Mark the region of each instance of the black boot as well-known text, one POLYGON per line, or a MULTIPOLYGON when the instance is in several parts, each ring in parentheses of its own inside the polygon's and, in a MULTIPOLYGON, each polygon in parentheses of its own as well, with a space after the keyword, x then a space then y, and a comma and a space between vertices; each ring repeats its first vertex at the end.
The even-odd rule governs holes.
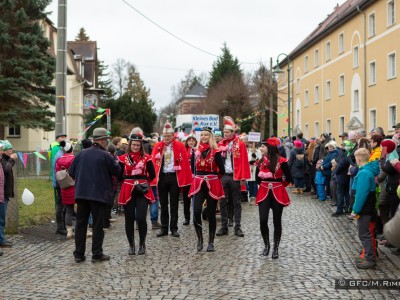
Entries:
POLYGON ((273 248, 272 259, 277 259, 279 257, 278 250, 279 245, 280 241, 280 239, 276 239, 276 241, 274 238, 274 244, 273 248))
POLYGON ((202 227, 201 227, 197 225, 195 225, 195 229, 198 241, 197 239, 197 250, 198 252, 202 251, 203 247, 203 240, 202 227))
POLYGON ((263 238, 265 247, 261 255, 264 256, 268 256, 269 254, 270 248, 270 244, 269 237, 270 236, 267 235, 263 236, 263 238))
POLYGON ((206 251, 209 252, 213 252, 214 250, 214 241, 215 233, 215 229, 209 229, 209 241, 208 246, 206 251))
POLYGON ((130 255, 135 255, 135 246, 134 241, 132 244, 131 242, 128 253, 130 255))
POLYGON ((138 255, 142 255, 145 254, 145 250, 146 248, 145 243, 144 241, 140 241, 138 253, 138 255))

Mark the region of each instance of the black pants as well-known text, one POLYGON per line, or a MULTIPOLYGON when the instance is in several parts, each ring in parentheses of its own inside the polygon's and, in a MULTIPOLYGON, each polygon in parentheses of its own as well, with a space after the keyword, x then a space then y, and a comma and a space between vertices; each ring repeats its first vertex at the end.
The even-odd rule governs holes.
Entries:
POLYGON ((130 245, 134 245, 134 231, 135 218, 138 224, 140 242, 144 242, 146 237, 147 231, 147 223, 146 219, 149 202, 143 195, 139 195, 134 191, 132 198, 124 207, 125 215, 125 230, 128 241, 130 245))
POLYGON ((274 240, 280 240, 282 232, 282 215, 284 206, 278 203, 275 199, 272 192, 270 190, 267 198, 258 205, 259 209, 260 223, 260 229, 262 237, 266 236, 269 240, 269 230, 268 226, 269 210, 272 209, 273 214, 274 236, 274 240))
POLYGON ((207 216, 209 224, 209 232, 214 232, 215 234, 216 228, 216 209, 218 201, 214 199, 209 195, 209 191, 205 181, 203 182, 201 188, 199 192, 193 196, 193 222, 195 227, 202 227, 202 218, 201 218, 203 203, 206 198, 207 204, 207 216))
POLYGON ((241 200, 240 181, 235 181, 232 176, 224 175, 221 180, 226 198, 220 199, 220 204, 221 218, 222 228, 227 228, 228 222, 229 212, 227 206, 227 198, 232 201, 233 205, 233 209, 235 225, 235 229, 240 228, 241 226, 241 200))
POLYGON ((92 241, 92 252, 93 256, 98 256, 103 254, 103 248, 102 248, 104 237, 104 220, 107 207, 107 204, 102 203, 88 200, 76 199, 77 207, 77 212, 75 232, 75 244, 76 248, 74 252, 74 257, 83 257, 85 253, 86 245, 86 238, 89 215, 92 214, 93 222, 92 228, 93 232, 92 241))
POLYGON ((191 198, 188 197, 188 194, 190 189, 190 185, 188 186, 183 187, 183 198, 184 214, 185 220, 191 221, 190 220, 190 214, 191 198))
POLYGON ((159 197, 161 208, 161 230, 168 233, 168 226, 171 231, 178 231, 178 215, 179 199, 180 189, 177 182, 176 174, 175 173, 171 174, 166 174, 168 175, 160 174, 158 186, 159 197), (170 205, 170 212, 169 214, 168 207, 170 205))
POLYGON ((55 190, 56 203, 55 208, 56 212, 56 216, 57 230, 65 230, 65 208, 62 202, 61 190, 60 187, 56 187, 55 190))

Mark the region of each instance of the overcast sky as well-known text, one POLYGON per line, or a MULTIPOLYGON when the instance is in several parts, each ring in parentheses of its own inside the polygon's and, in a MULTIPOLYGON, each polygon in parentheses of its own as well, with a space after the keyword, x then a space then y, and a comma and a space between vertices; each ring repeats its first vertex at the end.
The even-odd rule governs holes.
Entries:
MULTIPOLYGON (((199 1, 185 0, 67 0, 67 40, 74 40, 80 28, 84 27, 91 40, 97 41, 99 59, 104 61, 106 65, 112 66, 117 59, 121 58, 134 64, 137 68, 144 83, 151 90, 151 99, 155 102, 157 110, 171 101, 171 88, 177 85, 191 68, 198 74, 202 72, 210 73, 213 63, 221 53, 221 49, 225 41, 233 56, 238 58, 244 71, 253 72, 261 61, 269 66, 270 56, 275 61, 280 52, 289 53, 331 13, 337 4, 341 5, 346 0, 203 0, 199 1), (192 45, 187 45, 172 35, 192 45), (157 25, 168 31, 171 35, 161 29, 157 25)), ((54 0, 48 8, 53 13, 49 16, 57 28, 57 18, 58 0, 54 0)))

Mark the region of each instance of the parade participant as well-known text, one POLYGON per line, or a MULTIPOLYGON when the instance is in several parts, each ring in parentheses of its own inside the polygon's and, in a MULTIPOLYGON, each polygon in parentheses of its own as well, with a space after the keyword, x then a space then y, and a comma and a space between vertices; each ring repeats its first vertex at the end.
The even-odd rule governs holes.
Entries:
MULTIPOLYGON (((61 189, 61 197, 63 205, 66 211, 65 214, 65 222, 67 229, 67 239, 71 239, 74 237, 73 228, 73 224, 72 219, 74 214, 75 194, 75 186, 70 187, 61 189)), ((73 148, 71 143, 65 141, 61 141, 60 144, 61 150, 64 154, 58 159, 57 159, 55 168, 56 174, 63 169, 68 170, 70 167, 75 157, 73 153, 73 148)))
POLYGON ((3 151, 0 158, 1 166, 2 170, 0 176, 3 175, 0 179, 1 183, 0 188, 3 187, 0 193, 0 247, 5 248, 12 247, 12 243, 6 240, 5 234, 5 230, 7 209, 10 198, 14 198, 14 180, 13 168, 16 162, 17 158, 17 154, 12 152, 12 144, 7 140, 3 140, 5 141, 0 141, 3 151))
MULTIPOLYGON (((193 130, 186 139, 185 144, 185 146, 187 150, 187 156, 189 160, 189 164, 193 174, 195 159, 195 154, 197 143, 196 135, 195 137, 194 132, 193 130)), ((187 195, 189 194, 190 186, 187 186, 183 187, 183 196, 184 214, 185 220, 183 224, 184 225, 189 225, 190 223, 190 214, 191 198, 187 195)))
POLYGON ((206 199, 207 205, 207 216, 209 224, 209 238, 207 252, 214 251, 214 240, 216 229, 216 215, 217 200, 224 198, 224 191, 219 176, 225 174, 224 162, 215 142, 212 132, 212 128, 206 127, 201 130, 200 143, 198 149, 195 154, 195 174, 194 181, 190 188, 189 197, 193 197, 193 221, 198 240, 197 246, 197 250, 201 251, 203 247, 202 222, 201 217, 204 199, 206 199))
POLYGON ((247 179, 251 179, 250 168, 246 146, 235 134, 236 127, 231 117, 225 115, 224 120, 224 138, 218 145, 220 151, 224 160, 225 169, 225 173, 221 180, 226 198, 220 200, 221 221, 222 225, 216 236, 228 235, 228 221, 227 198, 232 199, 234 210, 235 232, 235 236, 242 237, 245 235, 241 229, 241 184, 245 184, 247 179))
POLYGON ((145 253, 145 241, 147 233, 147 224, 146 220, 148 205, 154 202, 154 196, 149 184, 155 177, 155 170, 150 155, 146 154, 143 145, 143 137, 138 134, 131 134, 127 153, 118 157, 122 169, 123 167, 123 181, 118 201, 119 204, 124 206, 125 218, 125 230, 129 244, 129 255, 135 255, 134 226, 136 220, 138 225, 140 238, 138 254, 141 255, 145 253))
POLYGON ((270 138, 262 143, 260 150, 263 155, 262 159, 257 162, 256 178, 259 185, 259 188, 256 199, 256 203, 259 207, 260 225, 260 229, 265 247, 262 253, 263 256, 268 256, 270 248, 268 223, 269 211, 271 208, 273 213, 274 235, 274 243, 272 256, 273 260, 278 258, 278 249, 281 238, 282 230, 282 217, 283 207, 290 205, 290 199, 285 188, 292 180, 292 178, 286 158, 279 157, 277 146, 279 142, 274 138, 270 138))
POLYGON ((57 227, 56 234, 64 235, 68 234, 65 228, 64 215, 64 207, 62 203, 61 195, 61 191, 55 179, 55 163, 58 158, 61 157, 62 153, 59 153, 60 149, 60 142, 66 140, 67 136, 65 133, 60 133, 56 135, 56 141, 50 145, 50 162, 52 167, 50 171, 50 177, 52 181, 54 192, 55 203, 56 221, 57 227))
POLYGON ((160 237, 168 235, 168 228, 169 228, 173 237, 179 237, 177 221, 178 223, 178 212, 180 188, 192 184, 192 175, 189 164, 186 149, 183 143, 174 139, 174 130, 169 122, 167 121, 164 126, 163 132, 164 140, 155 144, 152 153, 152 158, 156 173, 156 178, 153 180, 151 185, 154 185, 158 187, 159 197, 161 208, 161 230, 156 237, 160 237), (171 216, 169 214, 168 208, 169 204, 171 216))
POLYGON ((110 260, 110 256, 104 254, 102 248, 104 237, 104 222, 107 205, 111 204, 113 200, 113 190, 112 175, 116 176, 120 173, 120 168, 117 162, 111 154, 106 151, 106 147, 110 138, 105 128, 95 128, 93 132, 93 146, 88 149, 81 151, 75 158, 69 170, 69 175, 75 179, 75 200, 77 204, 77 211, 75 233, 75 245, 76 247, 74 252, 75 262, 79 263, 85 260, 86 238, 88 219, 91 212, 93 220, 92 262, 98 262, 110 260))

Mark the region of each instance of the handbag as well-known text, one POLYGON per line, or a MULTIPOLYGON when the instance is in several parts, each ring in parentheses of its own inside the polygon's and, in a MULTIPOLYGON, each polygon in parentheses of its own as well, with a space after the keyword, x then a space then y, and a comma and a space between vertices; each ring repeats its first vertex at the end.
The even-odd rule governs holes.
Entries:
POLYGON ((62 168, 61 170, 56 173, 56 180, 59 185, 61 189, 63 189, 71 187, 75 185, 75 182, 73 178, 71 177, 70 176, 68 172, 65 168, 62 168))
POLYGON ((135 191, 139 194, 143 195, 147 193, 149 190, 149 184, 148 182, 142 183, 137 182, 139 181, 135 181, 134 184, 135 186, 134 191, 135 191))

